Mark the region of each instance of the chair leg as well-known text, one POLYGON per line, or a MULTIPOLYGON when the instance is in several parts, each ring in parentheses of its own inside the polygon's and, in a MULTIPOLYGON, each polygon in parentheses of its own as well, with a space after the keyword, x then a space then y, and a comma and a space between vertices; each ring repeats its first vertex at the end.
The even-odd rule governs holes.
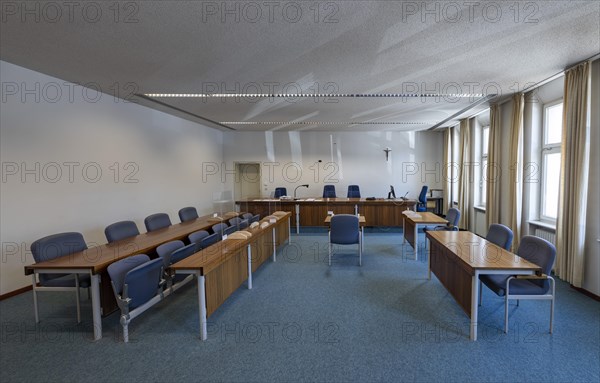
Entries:
POLYGON ((76 289, 76 296, 77 316, 77 323, 81 323, 80 304, 80 294, 79 285, 78 274, 75 274, 76 289))
POLYGON ((34 305, 35 323, 39 323, 38 303, 37 300, 36 280, 36 275, 34 272, 32 275, 32 288, 34 305))
POLYGON ((483 282, 479 281, 479 306, 483 305, 482 304, 482 283, 483 282))
POLYGON ((123 315, 122 315, 120 320, 123 330, 123 338, 125 343, 128 343, 129 340, 128 327, 129 320, 123 315))
POLYGON ((359 266, 362 266, 362 244, 360 240, 360 236, 359 238, 359 242, 358 246, 359 254, 359 266))
POLYGON ((504 332, 507 333, 508 333, 508 315, 509 303, 508 294, 506 294, 505 297, 505 327, 504 332))
POLYGON ((553 321, 554 313, 555 293, 555 283, 554 279, 551 278, 552 288, 551 311, 550 316, 550 329, 549 331, 551 335, 553 332, 553 321))
POLYGON ((331 261, 332 249, 332 245, 333 244, 329 243, 328 248, 328 260, 329 258, 328 263, 330 267, 331 265, 331 261))
POLYGON ((91 298, 91 286, 87 288, 87 297, 89 301, 91 298))
POLYGON ((517 304, 515 305, 519 306, 520 301, 521 300, 517 299, 517 304))

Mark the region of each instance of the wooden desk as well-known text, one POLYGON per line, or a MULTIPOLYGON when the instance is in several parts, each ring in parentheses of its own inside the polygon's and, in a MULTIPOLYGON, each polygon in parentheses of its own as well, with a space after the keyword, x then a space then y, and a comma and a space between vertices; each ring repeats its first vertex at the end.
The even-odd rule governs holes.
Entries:
POLYGON ((272 218, 276 221, 265 228, 250 228, 244 229, 253 235, 247 240, 233 239, 226 239, 196 253, 171 266, 172 270, 179 274, 189 274, 196 275, 197 281, 200 336, 202 340, 207 340, 207 319, 246 279, 248 283, 248 289, 252 289, 252 273, 267 259, 272 255, 274 262, 276 258, 276 249, 289 239, 290 229, 290 213, 277 217, 266 217, 260 222, 269 222, 272 218))
POLYGON ((426 235, 430 241, 429 273, 433 272, 439 280, 454 298, 459 305, 470 318, 470 340, 477 340, 478 309, 479 289, 479 276, 486 274, 529 275, 541 272, 540 267, 470 232, 462 231, 428 231, 426 235))
MULTIPOLYGON (((220 221, 215 221, 212 215, 207 215, 191 221, 170 226, 166 228, 142 234, 115 242, 87 249, 86 250, 52 260, 25 266, 25 275, 32 275, 32 283, 36 283, 36 274, 58 272, 72 274, 89 274, 91 278, 91 287, 94 334, 94 339, 99 340, 102 336, 102 327, 101 316, 110 314, 117 308, 111 286, 110 279, 106 270, 109 265, 119 260, 133 255, 150 252, 160 245, 170 241, 183 239, 193 232, 208 229, 220 221)), ((233 215, 223 219, 229 220, 233 215)))
POLYGON ((337 214, 361 214, 365 217, 370 226, 381 227, 402 226, 402 211, 408 208, 413 210, 416 204, 416 200, 389 200, 385 199, 369 200, 362 198, 317 198, 311 199, 304 198, 295 200, 263 199, 254 199, 235 201, 241 211, 251 211, 262 216, 270 214, 274 211, 286 211, 292 214, 291 222, 298 234, 301 226, 324 226, 323 217, 327 215, 329 210, 337 214))
POLYGON ((402 252, 404 256, 404 246, 407 241, 413 247, 416 261, 418 258, 418 225, 444 225, 448 223, 448 221, 430 212, 420 212, 413 216, 403 214, 404 219, 403 222, 403 239, 402 252))

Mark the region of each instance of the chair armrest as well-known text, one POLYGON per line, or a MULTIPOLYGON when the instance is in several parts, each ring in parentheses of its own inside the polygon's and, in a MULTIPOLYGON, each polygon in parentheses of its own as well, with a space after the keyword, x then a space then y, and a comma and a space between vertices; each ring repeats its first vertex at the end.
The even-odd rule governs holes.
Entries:
POLYGON ((517 279, 525 279, 542 280, 549 279, 548 275, 544 274, 539 274, 541 275, 518 275, 514 277, 517 279))

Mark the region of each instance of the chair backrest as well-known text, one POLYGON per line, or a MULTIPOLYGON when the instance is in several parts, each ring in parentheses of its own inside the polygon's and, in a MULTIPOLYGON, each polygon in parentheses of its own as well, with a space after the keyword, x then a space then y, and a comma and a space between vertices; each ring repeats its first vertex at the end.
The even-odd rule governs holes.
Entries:
POLYGON ((460 219, 461 214, 460 210, 459 210, 455 208, 450 208, 447 213, 446 215, 446 219, 448 222, 448 226, 458 229, 458 223, 460 219))
POLYGON ((250 223, 257 222, 259 222, 260 218, 260 214, 257 214, 251 217, 253 218, 250 219, 250 223))
POLYGON ((140 234, 137 226, 134 221, 120 221, 107 226, 105 229, 105 234, 106 238, 109 243, 136 236, 140 234))
POLYGON ((242 215, 242 219, 250 221, 252 219, 253 215, 252 213, 245 213, 243 214, 242 215))
POLYGON ((277 187, 275 190, 274 194, 274 198, 278 198, 282 196, 287 196, 287 189, 284 187, 277 187))
POLYGON ((188 237, 190 243, 198 243, 209 235, 208 231, 204 230, 200 230, 190 234, 188 237))
POLYGON ((215 243, 219 242, 221 238, 221 235, 217 233, 208 236, 202 239, 198 244, 200 249, 203 249, 208 247, 215 243))
POLYGON ((179 240, 174 240, 161 245, 156 248, 156 252, 163 261, 164 267, 168 267, 171 263, 171 254, 175 251, 185 246, 183 242, 179 240))
POLYGON ((125 258, 113 263, 108 266, 107 271, 111 279, 114 291, 118 295, 122 294, 126 274, 131 270, 151 260, 147 255, 143 254, 139 254, 129 257, 125 258))
POLYGON ((184 259, 200 250, 199 244, 197 243, 191 243, 172 252, 170 256, 170 264, 174 264, 184 259))
POLYGON ((336 196, 335 185, 325 185, 323 191, 323 198, 336 198, 336 196))
POLYGON ((197 211, 195 207, 185 207, 181 209, 180 209, 178 213, 181 222, 184 222, 193 220, 198 218, 199 217, 197 211))
POLYGON ((512 244, 513 238, 513 234, 512 230, 508 227, 504 225, 500 224, 491 224, 488 231, 486 238, 489 241, 505 249, 506 250, 510 250, 512 244))
POLYGON ((332 216, 330 224, 331 229, 330 232, 330 242, 337 244, 354 244, 359 243, 359 219, 357 216, 348 214, 340 214, 332 216))
POLYGON ((361 198, 359 186, 357 185, 349 185, 348 187, 347 198, 361 198))
POLYGON ((223 236, 225 235, 229 235, 238 230, 238 227, 236 226, 229 226, 223 230, 223 236))
POLYGON ((127 287, 127 297, 131 299, 129 305, 129 309, 134 309, 144 304, 157 295, 163 268, 162 263, 160 259, 154 259, 139 266, 131 270, 126 274, 124 283, 127 287))
POLYGON ((218 235, 222 236, 224 231, 228 226, 227 223, 220 223, 213 225, 212 228, 213 233, 220 234, 218 235))
POLYGON ((157 230, 171 226, 171 221, 167 213, 157 213, 149 216, 145 218, 144 222, 147 230, 149 232, 157 230))
MULTIPOLYGON (((31 252, 36 263, 52 260, 59 257, 75 253, 87 249, 87 244, 86 244, 82 234, 77 232, 65 232, 47 236, 37 240, 31 244, 31 252)), ((66 274, 41 274, 40 272, 39 277, 40 282, 42 285, 47 281, 64 276, 66 274)))
POLYGON ((248 227, 249 223, 249 220, 247 219, 243 219, 239 217, 235 217, 229 220, 229 224, 233 227, 236 227, 237 230, 242 230, 248 227))
MULTIPOLYGON (((521 257, 541 267, 543 273, 549 276, 553 267, 556 256, 556 249, 554 245, 548 241, 539 237, 527 235, 522 238, 521 240, 516 254, 521 257)), ((531 282, 537 284, 545 289, 549 288, 549 280, 531 280, 531 282)))
POLYGON ((426 204, 427 200, 427 196, 428 186, 424 185, 421 190, 420 194, 419 195, 419 199, 418 199, 421 204, 426 204))

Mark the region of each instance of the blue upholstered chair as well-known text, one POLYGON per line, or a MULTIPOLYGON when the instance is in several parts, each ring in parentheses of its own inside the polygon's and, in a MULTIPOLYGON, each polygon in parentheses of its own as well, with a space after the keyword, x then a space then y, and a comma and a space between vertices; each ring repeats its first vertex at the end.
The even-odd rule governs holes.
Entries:
POLYGON ((150 260, 148 256, 144 254, 141 254, 123 259, 108 266, 108 273, 110 277, 113 290, 117 303, 121 311, 120 322, 123 328, 123 332, 124 342, 128 342, 128 326, 131 320, 132 320, 153 305, 162 299, 162 287, 164 283, 161 278, 163 268, 163 264, 161 259, 150 260))
MULTIPOLYGON (((88 288, 88 294, 89 296, 90 279, 89 275, 50 273, 39 273, 35 272, 32 276, 32 284, 34 303, 35 321, 39 322, 37 295, 37 291, 74 291, 76 295, 77 315, 77 322, 81 323, 80 306, 80 296, 79 287, 88 288), (39 286, 37 286, 36 275, 39 276, 39 286)), ((31 244, 31 252, 36 263, 44 262, 85 250, 87 246, 81 233, 75 232, 66 232, 48 236, 37 240, 31 244)))
POLYGON ((510 250, 513 240, 513 234, 512 230, 508 227, 504 225, 500 224, 491 224, 488 231, 486 238, 489 241, 505 249, 506 250, 510 250))
POLYGON ((358 244, 359 262, 359 266, 362 265, 362 251, 360 230, 358 217, 354 215, 344 214, 339 214, 331 217, 329 236, 329 265, 331 265, 331 259, 333 247, 333 244, 343 245, 358 244))
POLYGON ((185 222, 197 219, 199 217, 197 211, 195 207, 185 207, 181 209, 180 209, 178 213, 181 222, 185 222))
POLYGON ((222 237, 225 229, 229 227, 227 223, 221 222, 223 223, 219 223, 212 226, 212 229, 213 233, 217 234, 221 237, 222 237))
POLYGON ((248 220, 248 222, 250 222, 253 216, 253 214, 251 213, 243 213, 245 214, 241 214, 243 215, 241 216, 243 220, 248 220))
POLYGON ((357 185, 349 185, 348 187, 347 198, 361 198, 359 186, 357 185))
POLYGON ((188 237, 190 243, 198 243, 203 239, 210 235, 207 230, 200 230, 193 233, 191 233, 188 237))
POLYGON ((221 236, 229 235, 238 230, 238 227, 236 226, 227 226, 223 231, 223 235, 221 236))
POLYGON ((168 269, 171 265, 195 253, 199 250, 199 244, 194 242, 186 246, 182 241, 177 240, 168 242, 157 247, 156 251, 163 262, 164 277, 165 277, 167 288, 172 292, 184 284, 175 285, 187 279, 191 280, 190 276, 182 275, 177 275, 172 271, 168 269))
POLYGON ((144 222, 147 230, 149 232, 165 228, 172 225, 171 221, 167 213, 157 213, 149 216, 145 218, 144 222))
POLYGON ((275 190, 274 194, 274 198, 279 198, 282 196, 287 196, 287 189, 284 187, 277 187, 275 190))
POLYGON ((336 198, 336 196, 335 185, 325 185, 323 191, 323 198, 336 198))
POLYGON ((105 228, 105 235, 108 242, 110 243, 124 239, 136 236, 140 234, 137 226, 135 222, 131 221, 120 221, 110 225, 105 228))
POLYGON ((516 254, 532 263, 538 265, 542 270, 542 275, 519 275, 515 276, 501 275, 480 275, 480 282, 484 284, 499 296, 504 297, 505 303, 505 333, 508 333, 508 308, 509 300, 516 299, 518 307, 520 299, 542 299, 551 301, 550 314, 550 328, 549 332, 552 333, 553 325, 555 290, 555 281, 550 275, 556 256, 556 249, 554 245, 544 239, 533 236, 524 236, 521 240, 519 247, 516 254))
POLYGON ((418 201, 416 207, 417 212, 426 212, 427 210, 427 196, 428 186, 424 185, 426 186, 423 186, 419 195, 418 201))
POLYGON ((221 237, 221 235, 217 233, 214 233, 204 238, 198 243, 199 247, 199 249, 203 249, 208 247, 220 241, 221 237))
POLYGON ((249 220, 240 218, 241 217, 235 217, 231 219, 230 218, 229 223, 231 227, 236 227, 238 231, 239 230, 242 230, 248 227, 249 225, 249 220))
POLYGON ((260 218, 260 215, 258 214, 254 215, 253 215, 249 222, 251 223, 255 222, 259 222, 260 218))
POLYGON ((425 231, 435 230, 438 231, 459 231, 458 223, 460 219, 461 214, 460 210, 454 208, 450 208, 447 213, 445 218, 448 222, 446 225, 428 226, 423 229, 425 231))

